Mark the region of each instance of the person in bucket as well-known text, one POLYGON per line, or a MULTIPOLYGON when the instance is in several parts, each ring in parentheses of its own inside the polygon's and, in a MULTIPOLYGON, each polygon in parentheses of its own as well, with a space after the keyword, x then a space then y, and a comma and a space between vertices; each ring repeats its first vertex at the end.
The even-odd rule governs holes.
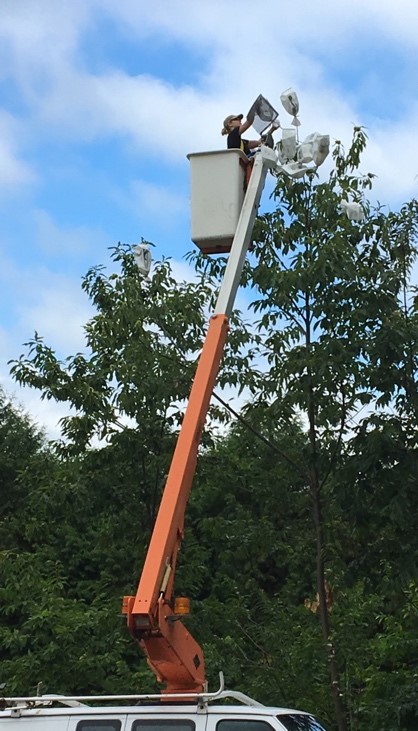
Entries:
POLYGON ((248 156, 252 155, 252 150, 258 148, 263 142, 262 138, 255 140, 244 140, 241 135, 247 131, 252 125, 254 119, 246 119, 243 123, 243 114, 237 115, 230 115, 226 117, 223 123, 223 127, 221 133, 223 136, 227 135, 227 145, 228 149, 240 149, 248 156))
POLYGON ((255 117, 249 117, 243 123, 243 114, 237 115, 230 115, 224 119, 221 135, 227 135, 227 145, 228 149, 239 149, 245 153, 249 158, 254 154, 254 150, 258 148, 263 144, 271 148, 275 145, 272 134, 278 127, 278 123, 272 123, 269 131, 264 133, 258 140, 243 140, 241 135, 251 127, 255 117))

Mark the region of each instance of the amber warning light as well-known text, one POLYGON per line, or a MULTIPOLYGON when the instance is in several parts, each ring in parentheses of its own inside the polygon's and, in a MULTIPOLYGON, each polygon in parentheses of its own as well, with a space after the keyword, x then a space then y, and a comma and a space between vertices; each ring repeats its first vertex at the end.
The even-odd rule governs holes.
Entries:
POLYGON ((185 615, 190 614, 190 599, 186 597, 178 597, 175 599, 174 610, 174 615, 185 615))

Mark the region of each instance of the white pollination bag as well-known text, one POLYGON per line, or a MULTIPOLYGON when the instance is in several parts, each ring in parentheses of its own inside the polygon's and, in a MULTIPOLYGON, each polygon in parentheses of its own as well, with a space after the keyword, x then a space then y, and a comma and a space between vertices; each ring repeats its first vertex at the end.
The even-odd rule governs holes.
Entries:
POLYGON ((282 128, 282 137, 277 146, 278 157, 281 163, 285 163, 291 160, 295 159, 297 151, 297 134, 295 129, 289 128, 282 128))
POLYGON ((359 222, 365 219, 365 215, 363 207, 359 203, 355 202, 349 202, 343 199, 340 204, 341 208, 346 214, 349 220, 359 222))
POLYGON ((297 158, 302 163, 306 163, 313 162, 317 166, 321 165, 324 161, 329 153, 330 144, 329 135, 325 135, 315 132, 307 136, 303 142, 299 145, 297 158))
POLYGON ((283 106, 288 113, 293 116, 292 125, 299 126, 300 122, 297 116, 299 112, 299 101, 296 93, 291 87, 282 93, 280 97, 283 106))
POLYGON ((298 179, 304 176, 308 172, 313 169, 299 162, 294 162, 289 162, 280 166, 279 171, 284 173, 293 179, 298 179))
POLYGON ((325 135, 317 133, 314 133, 313 146, 313 160, 316 166, 320 166, 324 161, 329 154, 330 146, 330 139, 329 135, 325 135))
POLYGON ((133 249, 134 259, 137 267, 140 273, 144 278, 148 278, 149 273, 151 268, 152 260, 151 252, 149 248, 146 244, 137 244, 133 249))

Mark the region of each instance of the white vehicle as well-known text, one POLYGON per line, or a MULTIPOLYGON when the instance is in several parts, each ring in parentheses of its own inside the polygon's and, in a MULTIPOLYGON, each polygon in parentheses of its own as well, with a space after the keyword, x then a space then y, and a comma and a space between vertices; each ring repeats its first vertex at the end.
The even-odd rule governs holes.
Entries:
MULTIPOLYGON (((111 705, 103 706, 104 697, 100 697, 101 707, 87 706, 79 698, 60 696, 54 698, 50 696, 13 699, 3 699, 7 707, 0 712, 0 730, 9 731, 325 731, 312 715, 292 709, 267 707, 240 693, 229 691, 220 691, 214 694, 201 694, 192 702, 178 703, 174 705, 166 701, 155 705, 146 705, 147 701, 155 703, 155 696, 136 696, 139 705, 113 705, 111 697, 105 698, 111 705), (239 705, 222 705, 218 702, 224 699, 241 703, 239 705)), ((124 698, 115 695, 113 703, 132 700, 132 696, 124 698)))

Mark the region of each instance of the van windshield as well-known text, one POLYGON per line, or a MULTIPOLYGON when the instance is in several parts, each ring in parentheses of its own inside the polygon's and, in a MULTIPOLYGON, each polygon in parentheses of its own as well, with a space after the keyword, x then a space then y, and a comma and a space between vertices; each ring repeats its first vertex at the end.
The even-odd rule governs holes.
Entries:
POLYGON ((313 716, 295 713, 293 714, 282 714, 278 715, 278 719, 287 731, 326 731, 323 727, 313 716))

